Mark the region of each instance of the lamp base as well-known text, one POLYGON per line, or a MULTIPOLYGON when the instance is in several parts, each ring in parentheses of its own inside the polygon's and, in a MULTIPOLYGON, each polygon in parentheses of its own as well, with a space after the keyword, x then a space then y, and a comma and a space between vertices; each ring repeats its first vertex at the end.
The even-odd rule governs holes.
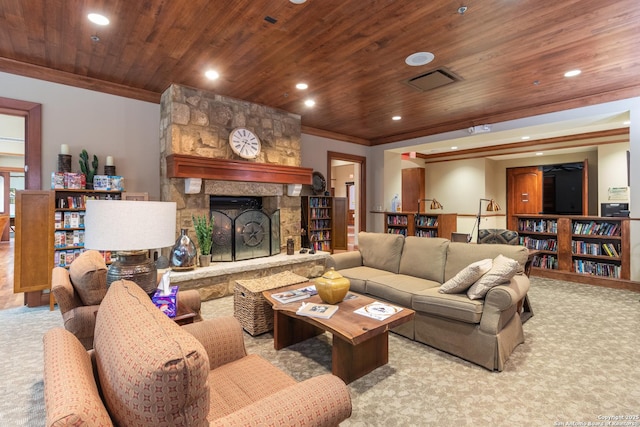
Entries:
POLYGON ((107 272, 107 287, 114 281, 125 279, 132 281, 142 288, 148 295, 153 295, 157 287, 157 270, 154 262, 149 258, 146 249, 139 251, 125 251, 117 252, 116 260, 110 266, 107 272))

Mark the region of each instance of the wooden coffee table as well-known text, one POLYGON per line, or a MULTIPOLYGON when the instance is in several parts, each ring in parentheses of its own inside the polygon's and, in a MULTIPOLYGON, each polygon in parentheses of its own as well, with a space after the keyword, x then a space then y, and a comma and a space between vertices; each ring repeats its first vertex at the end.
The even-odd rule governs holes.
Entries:
POLYGON ((326 332, 333 333, 332 360, 332 373, 342 379, 345 383, 349 383, 388 363, 388 333, 390 329, 411 320, 415 313, 412 309, 405 308, 383 321, 374 319, 354 313, 355 310, 376 301, 370 297, 353 293, 356 297, 337 304, 340 308, 331 318, 327 319, 295 315, 302 302, 323 303, 318 295, 299 301, 283 304, 273 299, 271 295, 285 290, 301 288, 312 284, 308 282, 263 292, 263 296, 271 304, 274 311, 274 348, 278 350, 326 332))

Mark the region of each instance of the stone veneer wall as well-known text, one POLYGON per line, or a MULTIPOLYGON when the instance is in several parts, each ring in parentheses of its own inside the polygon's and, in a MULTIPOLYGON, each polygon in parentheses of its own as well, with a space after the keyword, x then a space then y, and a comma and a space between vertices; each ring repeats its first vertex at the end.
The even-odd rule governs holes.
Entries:
POLYGON ((286 239, 290 236, 295 238, 296 248, 300 248, 301 197, 289 197, 284 184, 204 180, 200 194, 184 194, 184 179, 166 178, 166 155, 180 154, 219 159, 244 160, 231 151, 228 141, 229 133, 236 127, 245 127, 253 131, 262 141, 262 150, 255 162, 293 166, 301 166, 301 119, 298 115, 241 100, 231 98, 192 88, 172 84, 163 94, 161 100, 160 144, 161 152, 161 200, 177 202, 177 229, 187 228, 191 237, 196 241, 191 215, 209 215, 209 195, 225 195, 238 196, 242 195, 263 196, 263 208, 270 212, 279 207, 281 212, 281 248, 286 247, 286 239))

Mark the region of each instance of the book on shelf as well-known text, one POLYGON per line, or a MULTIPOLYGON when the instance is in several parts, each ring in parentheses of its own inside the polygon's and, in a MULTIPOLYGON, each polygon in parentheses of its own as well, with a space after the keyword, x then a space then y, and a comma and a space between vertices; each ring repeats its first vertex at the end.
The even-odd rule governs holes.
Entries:
POLYGON ((297 310, 296 314, 303 316, 322 318, 327 319, 333 316, 338 309, 337 305, 322 304, 312 303, 306 303, 302 302, 301 307, 297 310))
POLYGON ((384 320, 393 315, 401 311, 403 308, 395 306, 382 302, 374 302, 369 304, 354 311, 357 315, 358 314, 379 320, 384 320))
POLYGON ((288 303, 308 298, 313 295, 317 295, 317 291, 313 285, 302 288, 280 292, 271 295, 274 299, 281 303, 288 303))

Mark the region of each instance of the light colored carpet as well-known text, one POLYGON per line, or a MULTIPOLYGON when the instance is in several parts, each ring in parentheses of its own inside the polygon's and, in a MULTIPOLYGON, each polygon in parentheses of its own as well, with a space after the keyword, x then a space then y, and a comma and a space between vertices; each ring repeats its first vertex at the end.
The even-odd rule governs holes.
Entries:
MULTIPOLYGON (((535 315, 524 325, 526 342, 514 351, 503 372, 492 372, 450 355, 392 334, 390 338, 389 363, 349 385, 353 403, 353 415, 343 426, 505 426, 522 425, 545 426, 596 423, 603 421, 602 417, 639 415, 640 407, 640 365, 639 361, 640 327, 640 293, 537 278, 532 278, 530 297, 535 315)), ((21 308, 0 311, 3 333, 0 339, 0 426, 44 426, 42 368, 42 334, 48 329, 62 324, 60 313, 44 307, 35 309, 21 308)), ((299 380, 330 372, 331 338, 327 334, 279 351, 273 349, 272 335, 268 333, 254 338, 247 334, 245 340, 248 352, 260 354, 299 380)), ((234 301, 228 297, 203 303, 203 316, 209 318, 232 314, 234 301)))

